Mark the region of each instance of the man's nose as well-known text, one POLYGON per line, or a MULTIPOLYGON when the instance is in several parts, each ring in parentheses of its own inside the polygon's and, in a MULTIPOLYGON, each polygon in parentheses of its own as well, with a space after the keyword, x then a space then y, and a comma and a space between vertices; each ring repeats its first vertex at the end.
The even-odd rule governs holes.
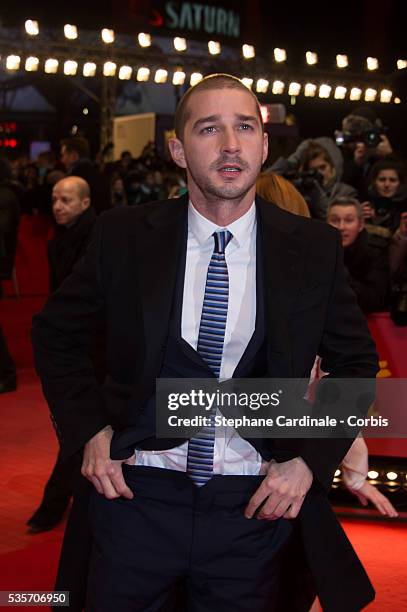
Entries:
POLYGON ((240 151, 240 144, 238 136, 235 131, 236 130, 230 129, 226 129, 223 134, 222 145, 222 151, 229 153, 236 153, 240 151))

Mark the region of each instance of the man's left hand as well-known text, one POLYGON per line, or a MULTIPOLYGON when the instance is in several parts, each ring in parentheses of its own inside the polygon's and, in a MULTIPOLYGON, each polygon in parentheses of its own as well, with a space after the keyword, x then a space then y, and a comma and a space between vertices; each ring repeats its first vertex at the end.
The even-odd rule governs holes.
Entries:
POLYGON ((301 457, 297 457, 286 462, 278 463, 272 460, 267 474, 262 483, 250 500, 245 510, 245 518, 252 518, 257 509, 262 506, 257 516, 258 519, 275 520, 282 517, 288 519, 292 519, 296 518, 300 510, 305 497, 312 484, 313 474, 301 457))

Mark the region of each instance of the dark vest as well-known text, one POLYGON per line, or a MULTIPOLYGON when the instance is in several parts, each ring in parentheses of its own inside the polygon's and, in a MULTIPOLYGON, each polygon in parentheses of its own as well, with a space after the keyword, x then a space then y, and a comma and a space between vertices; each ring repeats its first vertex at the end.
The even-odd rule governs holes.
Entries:
MULTIPOLYGON (((182 308, 185 274, 187 238, 185 234, 184 247, 181 254, 175 286, 167 340, 164 352, 163 360, 159 378, 189 378, 194 379, 215 377, 213 373, 195 349, 181 337, 182 308)), ((185 442, 184 438, 156 438, 156 406, 154 394, 137 410, 132 418, 134 425, 115 435, 112 442, 111 456, 116 459, 128 457, 133 451, 135 447, 145 450, 162 450, 172 448, 185 442)), ((263 269, 260 238, 258 229, 256 243, 256 313, 255 330, 233 374, 237 378, 261 378, 267 375, 267 360, 265 303, 263 269)), ((249 439, 250 442, 267 460, 271 458, 265 442, 261 439, 249 439)))

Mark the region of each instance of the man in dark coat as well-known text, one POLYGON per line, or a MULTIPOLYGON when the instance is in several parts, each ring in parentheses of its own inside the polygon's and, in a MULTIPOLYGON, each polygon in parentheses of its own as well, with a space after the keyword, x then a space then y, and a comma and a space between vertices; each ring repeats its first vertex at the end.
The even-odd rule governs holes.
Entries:
MULTIPOLYGON (((277 599, 282 559, 296 530, 325 611, 359 610, 373 599, 374 590, 325 497, 337 467, 353 439, 308 439, 242 438, 233 431, 218 434, 209 426, 186 439, 158 437, 155 420, 155 384, 157 378, 308 378, 317 353, 322 356, 322 367, 333 377, 374 377, 378 369, 377 358, 364 318, 347 283, 342 261, 339 236, 329 226, 291 215, 254 196, 256 179, 268 152, 258 100, 239 80, 228 75, 212 75, 187 92, 176 109, 176 136, 170 143, 173 160, 188 172, 188 197, 116 210, 101 217, 87 255, 35 319, 33 329, 36 364, 53 414, 63 453, 66 457, 84 447, 83 473, 94 486, 89 510, 94 541, 86 610, 174 611, 173 595, 183 580, 188 612, 268 611, 279 609, 277 599), (102 389, 98 386, 86 351, 94 317, 103 311, 106 320, 108 375, 102 389)), ((288 558, 293 581, 297 581, 297 558, 292 551, 288 558)))
MULTIPOLYGON (((59 289, 76 264, 85 253, 96 218, 96 214, 91 205, 89 186, 84 179, 74 176, 63 178, 53 187, 52 208, 57 225, 54 237, 48 243, 48 254, 50 278, 49 284, 51 293, 59 289)), ((77 453, 66 459, 62 459, 59 453, 52 473, 45 487, 42 503, 27 523, 32 533, 37 533, 51 529, 61 521, 70 501, 74 484, 80 474, 81 454, 77 453)))
POLYGON ((328 223, 338 229, 341 235, 342 245, 344 249, 344 262, 349 274, 349 282, 355 292, 359 306, 366 313, 379 312, 387 309, 389 296, 390 276, 388 258, 388 247, 386 239, 378 235, 368 233, 365 228, 362 207, 358 201, 350 198, 339 198, 330 206, 328 214, 328 223))

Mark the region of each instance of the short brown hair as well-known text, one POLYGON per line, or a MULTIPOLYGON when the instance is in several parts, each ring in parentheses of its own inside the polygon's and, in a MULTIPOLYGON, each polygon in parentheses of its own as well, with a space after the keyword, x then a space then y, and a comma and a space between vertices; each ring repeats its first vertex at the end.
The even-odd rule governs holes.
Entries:
POLYGON ((67 152, 73 152, 73 151, 77 153, 79 158, 88 158, 90 154, 90 150, 89 145, 87 139, 81 136, 71 136, 61 140, 61 147, 64 146, 67 152))
POLYGON ((359 201, 355 198, 342 196, 343 197, 339 197, 330 203, 328 207, 327 215, 329 215, 331 209, 335 206, 347 207, 348 206, 352 206, 356 209, 358 219, 363 219, 363 212, 362 207, 359 201))
POLYGON ((175 115, 175 131, 176 137, 182 140, 184 133, 184 128, 189 116, 188 102, 193 94, 202 91, 226 89, 239 89, 249 93, 255 102, 258 115, 262 128, 263 122, 258 99, 252 91, 243 84, 241 80, 234 76, 223 73, 215 73, 207 76, 195 85, 187 90, 178 104, 175 115))

